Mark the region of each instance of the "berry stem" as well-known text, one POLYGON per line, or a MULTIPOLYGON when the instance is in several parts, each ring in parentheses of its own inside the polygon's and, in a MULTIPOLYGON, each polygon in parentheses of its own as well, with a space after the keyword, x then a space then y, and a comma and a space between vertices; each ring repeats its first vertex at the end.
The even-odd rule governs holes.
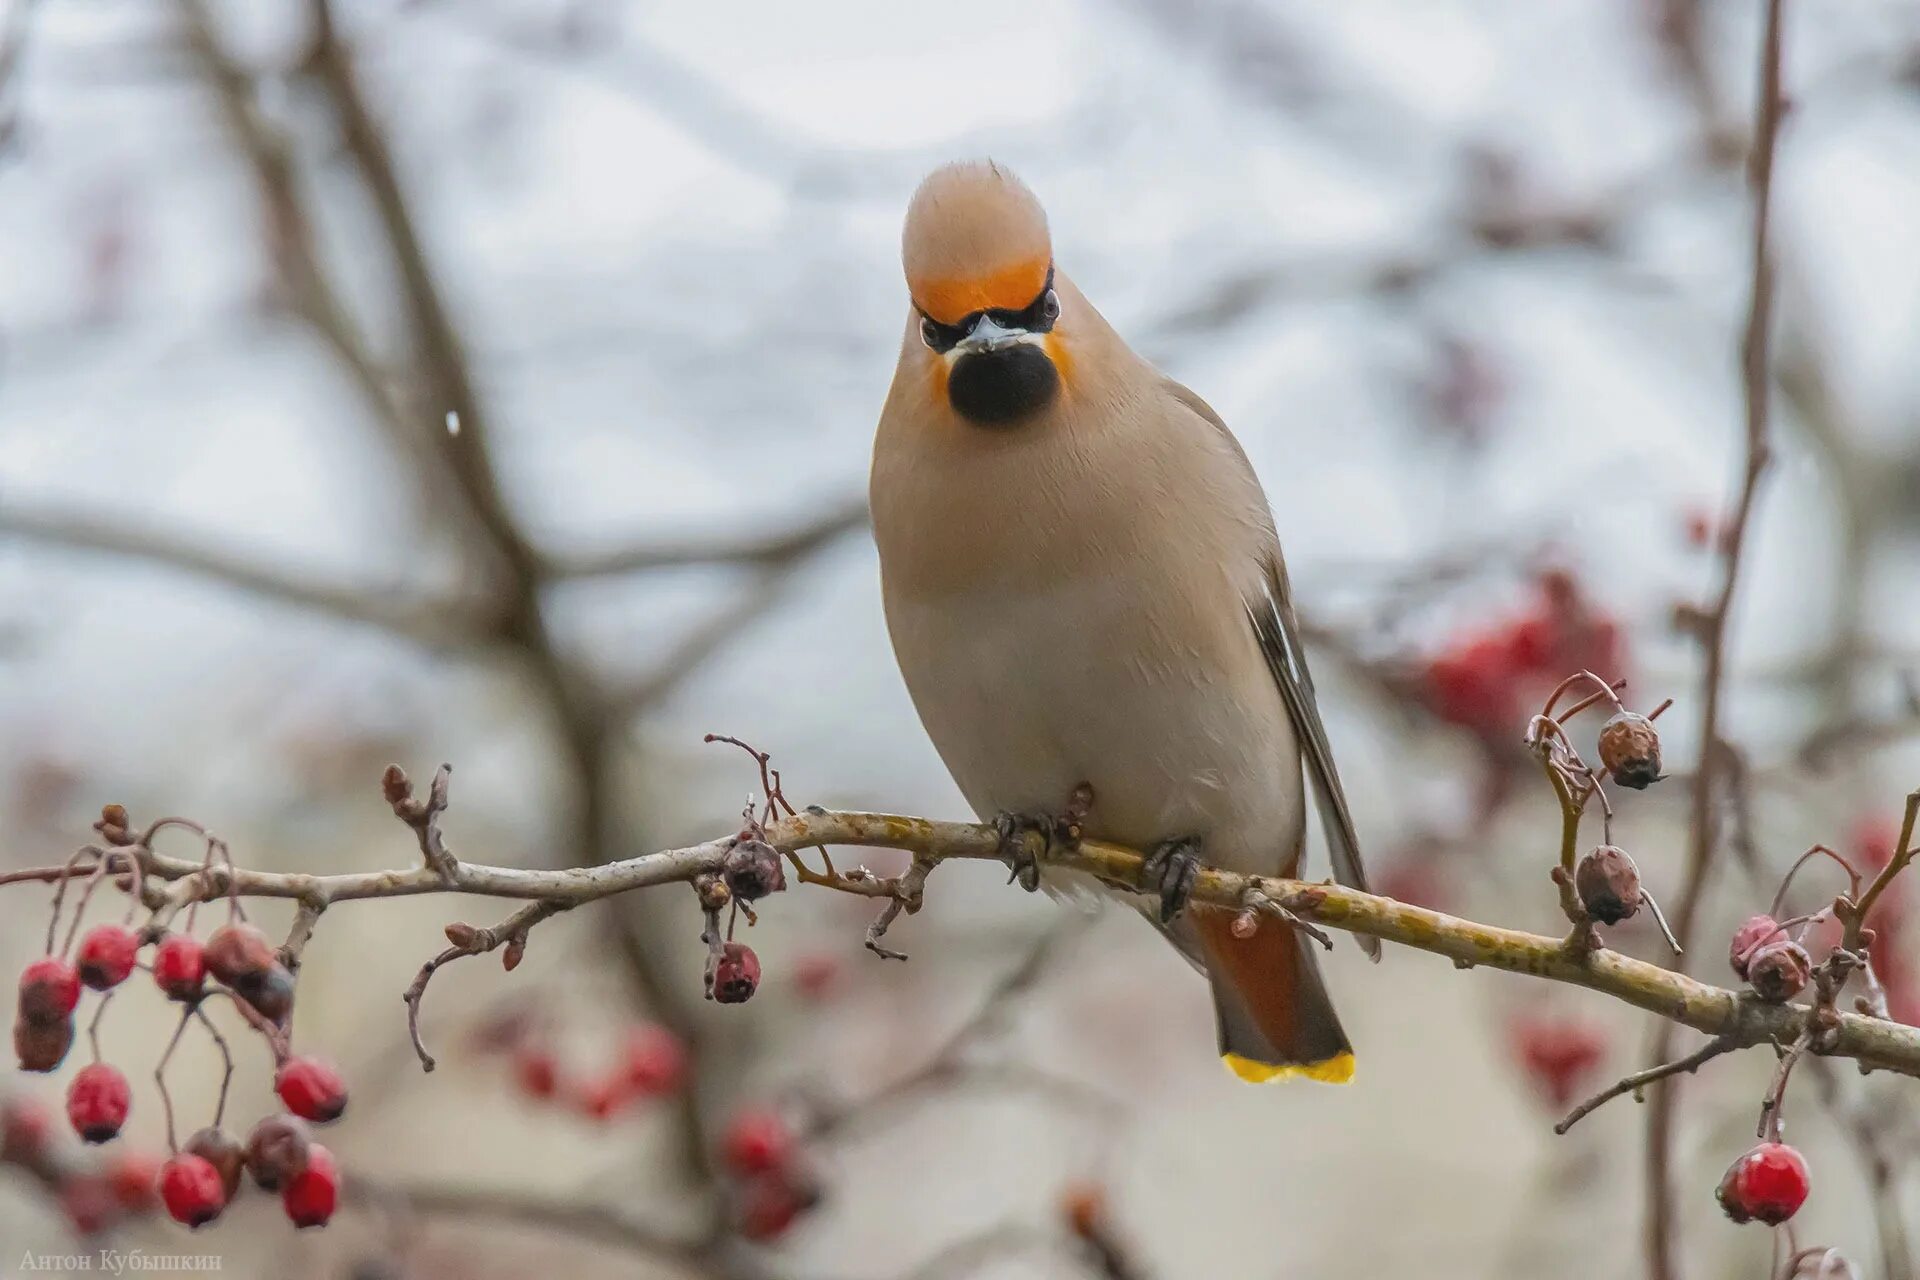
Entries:
POLYGON ((233 1056, 228 1042, 205 1012, 203 1004, 196 1002, 192 1007, 192 1013, 204 1027, 220 1051, 223 1061, 223 1074, 217 1100, 213 1124, 216 1129, 222 1125, 232 1077, 235 1069, 233 1056))

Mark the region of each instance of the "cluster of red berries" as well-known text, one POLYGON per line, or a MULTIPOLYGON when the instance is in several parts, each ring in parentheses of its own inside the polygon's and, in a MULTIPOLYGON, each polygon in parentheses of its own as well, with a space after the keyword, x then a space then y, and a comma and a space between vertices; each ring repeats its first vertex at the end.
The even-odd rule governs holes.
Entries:
MULTIPOLYGON (((170 1158, 159 1163, 134 1158, 116 1163, 104 1183, 112 1197, 90 1191, 63 1192, 75 1219, 104 1220, 110 1209, 126 1212, 141 1184, 147 1201, 158 1200, 175 1220, 194 1228, 217 1218, 239 1188, 244 1168, 261 1187, 280 1192, 286 1215, 299 1227, 325 1224, 338 1199, 339 1173, 331 1153, 308 1137, 304 1122, 326 1123, 339 1117, 346 1105, 346 1090, 337 1072, 318 1060, 285 1053, 283 1033, 292 1009, 295 980, 277 950, 260 930, 237 918, 214 931, 204 944, 188 932, 164 933, 157 938, 150 968, 156 984, 167 998, 187 1006, 186 1017, 207 997, 209 975, 257 1016, 280 1060, 274 1086, 291 1114, 262 1119, 244 1145, 216 1124, 198 1131, 170 1158)), ((109 923, 92 927, 80 940, 72 961, 50 954, 29 964, 19 980, 14 1046, 22 1069, 50 1073, 62 1063, 74 1040, 74 1019, 83 986, 107 994, 131 977, 148 937, 127 924, 109 923)), ((84 1143, 99 1144, 118 1138, 131 1112, 132 1090, 122 1070, 97 1060, 74 1074, 66 1094, 66 1116, 84 1143)))
POLYGON ((744 1239, 760 1243, 776 1241, 821 1200, 820 1186, 802 1157, 797 1136, 782 1115, 772 1108, 754 1107, 736 1113, 721 1133, 720 1164, 731 1181, 735 1228, 744 1239))
POLYGON ((1497 624, 1460 635, 1426 664, 1421 682, 1425 700, 1437 716, 1495 744, 1511 739, 1515 726, 1525 722, 1525 708, 1531 698, 1555 684, 1564 672, 1584 669, 1611 673, 1624 669, 1624 647, 1618 624, 1590 603, 1573 575, 1562 569, 1549 569, 1537 576, 1534 598, 1523 611, 1497 624))
POLYGON ((1515 1017, 1509 1027, 1509 1046, 1524 1075, 1542 1099, 1556 1111, 1563 1111, 1585 1092, 1587 1084, 1604 1061, 1610 1044, 1603 1028, 1594 1022, 1569 1016, 1557 1016, 1546 1013, 1528 1013, 1515 1017))
POLYGON ((613 1120, 641 1101, 673 1095, 684 1086, 688 1068, 688 1052, 679 1037, 666 1026, 644 1022, 628 1029, 612 1062, 586 1072, 566 1071, 547 1038, 528 1028, 519 1028, 510 1042, 513 1080, 521 1093, 531 1100, 563 1102, 595 1121, 613 1120))
MULTIPOLYGON (((20 976, 14 1038, 15 1053, 23 1070, 48 1073, 58 1068, 74 1040, 74 1017, 83 986, 104 993, 117 988, 134 972, 144 936, 126 924, 95 925, 82 937, 73 961, 51 954, 29 964, 20 976)), ((284 1026, 293 1006, 293 977, 266 936, 250 924, 237 920, 215 930, 204 945, 189 933, 164 933, 155 946, 151 969, 156 984, 169 999, 191 1005, 204 997, 209 974, 271 1023, 284 1026)))
POLYGON ((311 1138, 306 1119, 323 1123, 338 1116, 346 1103, 344 1093, 331 1069, 307 1059, 294 1058, 282 1067, 275 1084, 292 1114, 272 1114, 256 1123, 244 1144, 217 1125, 197 1131, 158 1171, 159 1195, 172 1218, 195 1229, 218 1218, 240 1190, 244 1172, 263 1190, 279 1194, 286 1217, 297 1227, 324 1226, 332 1217, 339 1198, 340 1172, 331 1151, 311 1138))

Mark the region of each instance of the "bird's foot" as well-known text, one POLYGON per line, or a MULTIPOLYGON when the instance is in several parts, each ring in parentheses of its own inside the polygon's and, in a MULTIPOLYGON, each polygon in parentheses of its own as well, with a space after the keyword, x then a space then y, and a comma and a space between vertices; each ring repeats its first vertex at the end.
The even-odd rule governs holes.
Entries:
POLYGON ((998 836, 998 854, 1010 867, 1009 883, 1017 882, 1030 892, 1039 889, 1041 862, 1057 853, 1077 847, 1082 834, 1082 824, 1092 803, 1093 793, 1090 784, 1081 783, 1073 791, 1064 810, 1057 814, 1041 814, 1000 812, 992 822, 998 836), (1036 842, 1027 838, 1036 834, 1040 839, 1036 842))
POLYGON ((1199 855, 1201 841, 1196 837, 1182 837, 1162 842, 1153 848, 1143 863, 1140 884, 1145 891, 1158 893, 1160 897, 1160 919, 1162 924, 1169 923, 1186 907, 1202 864, 1199 855))

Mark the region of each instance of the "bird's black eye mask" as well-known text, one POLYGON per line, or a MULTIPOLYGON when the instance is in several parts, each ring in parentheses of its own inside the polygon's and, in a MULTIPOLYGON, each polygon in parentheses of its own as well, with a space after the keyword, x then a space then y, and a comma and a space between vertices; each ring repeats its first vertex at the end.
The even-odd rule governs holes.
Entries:
POLYGON ((921 333, 924 343, 937 354, 944 354, 966 337, 984 315, 1002 327, 1034 333, 1050 333, 1059 314, 1059 302, 1054 290, 1054 266, 1050 263, 1043 288, 1027 306, 1018 310, 995 308, 973 311, 954 324, 942 324, 921 310, 921 333))

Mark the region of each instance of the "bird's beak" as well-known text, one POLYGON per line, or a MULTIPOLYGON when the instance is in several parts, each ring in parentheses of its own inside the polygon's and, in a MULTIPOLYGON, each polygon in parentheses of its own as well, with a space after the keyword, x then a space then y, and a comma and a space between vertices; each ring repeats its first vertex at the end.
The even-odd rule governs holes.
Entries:
POLYGON ((1026 329, 1004 327, 983 313, 964 339, 955 345, 954 350, 958 354, 998 351, 1032 337, 1026 329))

